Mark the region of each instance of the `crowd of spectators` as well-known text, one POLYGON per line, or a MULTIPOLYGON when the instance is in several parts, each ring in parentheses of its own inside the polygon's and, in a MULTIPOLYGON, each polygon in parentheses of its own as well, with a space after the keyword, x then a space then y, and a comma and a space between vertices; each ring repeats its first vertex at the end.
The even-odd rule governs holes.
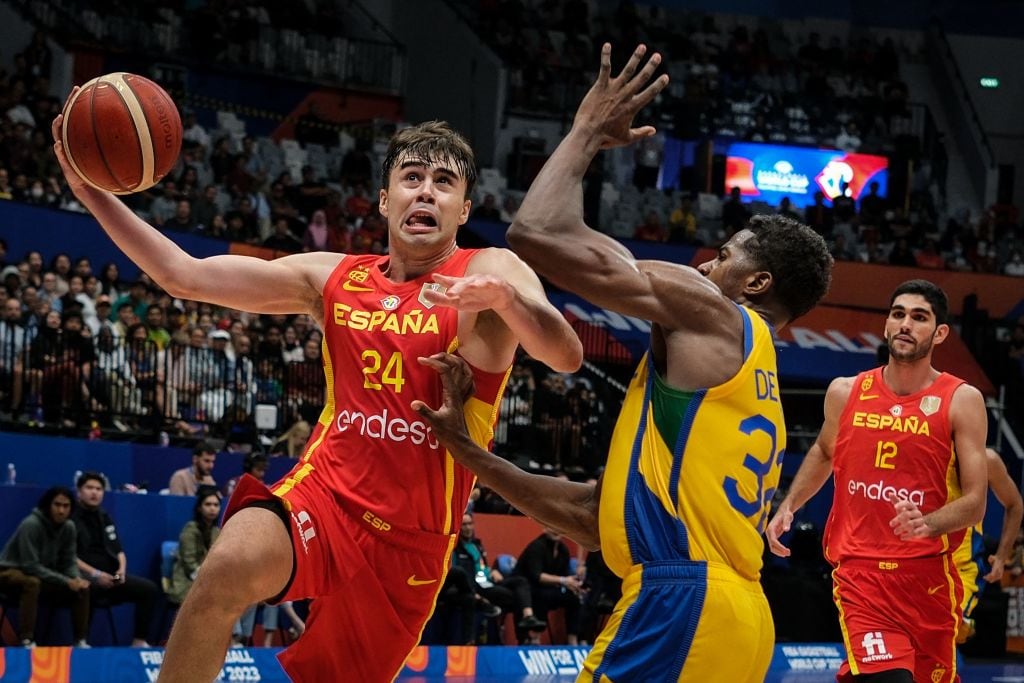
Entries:
POLYGON ((725 28, 715 16, 654 4, 621 2, 610 12, 585 0, 476 2, 465 0, 459 4, 468 20, 503 59, 510 71, 508 96, 511 110, 560 116, 573 107, 588 86, 597 48, 606 41, 622 50, 641 42, 662 53, 671 82, 651 111, 676 137, 728 136, 757 141, 787 141, 834 144, 851 152, 860 148, 880 150, 888 148, 907 114, 907 86, 899 80, 899 50, 891 39, 877 39, 869 33, 847 39, 810 32, 805 36, 790 36, 780 22, 764 21, 757 27, 740 24, 725 28))

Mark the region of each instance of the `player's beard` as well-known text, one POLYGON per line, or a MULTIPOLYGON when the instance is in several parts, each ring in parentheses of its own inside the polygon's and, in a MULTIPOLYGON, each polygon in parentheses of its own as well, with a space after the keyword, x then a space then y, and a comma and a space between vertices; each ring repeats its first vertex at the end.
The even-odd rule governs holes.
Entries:
POLYGON ((887 345, 891 359, 903 363, 908 363, 916 361, 926 357, 931 351, 933 343, 931 337, 921 343, 917 343, 908 351, 898 351, 894 346, 894 340, 897 335, 892 333, 887 339, 887 345))

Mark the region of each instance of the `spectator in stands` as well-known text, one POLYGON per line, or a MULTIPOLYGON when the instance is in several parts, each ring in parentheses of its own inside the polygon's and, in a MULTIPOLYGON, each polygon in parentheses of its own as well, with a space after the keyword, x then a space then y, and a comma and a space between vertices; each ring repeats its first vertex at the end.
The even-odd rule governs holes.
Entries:
POLYGON ((114 303, 113 308, 120 314, 120 307, 126 302, 130 304, 135 315, 140 319, 144 319, 148 311, 149 306, 152 301, 152 295, 148 281, 141 277, 130 285, 128 293, 121 295, 114 303))
POLYGON ((304 165, 301 170, 302 179, 297 188, 297 196, 292 200, 302 217, 308 220, 317 209, 325 208, 328 191, 327 185, 317 177, 315 169, 310 165, 304 165))
POLYGON ((805 222, 819 234, 827 238, 831 236, 834 222, 833 217, 833 210, 824 204, 824 194, 817 190, 814 195, 814 204, 807 208, 805 212, 805 222))
POLYGON ((121 295, 124 287, 120 279, 119 269, 116 263, 112 262, 108 262, 101 268, 99 279, 101 292, 109 297, 113 301, 118 299, 121 295))
POLYGON ((657 242, 665 242, 667 235, 665 229, 661 222, 659 214, 652 210, 647 212, 644 222, 635 228, 633 238, 639 240, 657 242))
POLYGON ((636 144, 634 157, 635 167, 633 178, 633 184, 641 192, 647 189, 656 187, 661 168, 663 157, 664 138, 658 134, 644 138, 636 144))
POLYGON ((76 546, 76 531, 74 523, 70 521, 73 504, 73 494, 65 487, 55 486, 47 490, 41 497, 36 507, 19 525, 0 553, 0 587, 20 593, 19 604, 18 639, 23 647, 35 648, 34 633, 39 600, 41 593, 62 603, 70 603, 75 647, 89 647, 86 643, 89 617, 89 582, 81 577, 75 560, 76 546))
POLYGON ((87 472, 79 476, 76 483, 78 498, 72 517, 76 528, 77 566, 80 574, 91 582, 91 601, 94 606, 99 601, 114 605, 130 602, 136 606, 132 646, 146 647, 159 590, 155 583, 145 578, 127 574, 127 558, 123 550, 113 518, 102 507, 106 482, 102 474, 87 472))
POLYGON ((895 243, 889 255, 888 262, 892 265, 913 267, 917 265, 916 257, 911 249, 907 238, 901 237, 895 243))
POLYGON ((547 622, 549 610, 564 607, 567 641, 568 645, 576 645, 579 630, 580 600, 583 585, 578 578, 570 569, 570 555, 568 547, 561 541, 561 535, 553 529, 545 529, 544 533, 531 542, 519 555, 515 573, 528 579, 532 593, 534 612, 538 620, 547 622))
POLYGON ((798 212, 793 209, 791 201, 788 196, 784 196, 780 202, 777 213, 780 215, 795 221, 801 221, 802 219, 798 212))
POLYGON ((43 285, 39 292, 39 299, 47 302, 52 310, 58 313, 62 313, 62 303, 61 299, 62 293, 58 285, 59 279, 57 275, 51 271, 47 271, 42 278, 43 285))
MULTIPOLYGON (((264 481, 264 478, 269 465, 269 460, 267 455, 262 453, 247 453, 243 460, 242 473, 252 475, 260 481, 264 481)), ((238 482, 240 476, 236 476, 228 480, 224 487, 223 491, 225 500, 230 498, 238 482)))
MULTIPOLYGON (((301 245, 301 250, 305 252, 316 251, 329 251, 330 229, 326 217, 326 211, 317 209, 319 210, 314 211, 303 237, 301 245)), ((282 221, 287 222, 282 217, 275 225, 276 228, 282 221)), ((335 197, 338 194, 332 193, 335 197)))
POLYGON ((519 575, 504 576, 495 566, 491 568, 482 541, 475 535, 475 524, 473 514, 465 513, 459 533, 459 540, 453 553, 453 565, 459 567, 472 579, 478 600, 485 605, 495 605, 503 612, 516 614, 517 620, 516 628, 521 641, 532 636, 532 632, 544 630, 548 625, 535 617, 533 609, 533 601, 528 580, 524 577, 519 575))
POLYGON ((860 216, 862 222, 877 225, 881 225, 885 219, 885 214, 887 207, 886 200, 878 194, 880 186, 877 181, 872 181, 869 185, 869 192, 860 199, 860 216))
POLYGON ((202 147, 208 149, 210 148, 210 139, 209 135, 204 127, 198 123, 196 115, 194 111, 190 109, 185 109, 183 113, 183 140, 187 143, 191 143, 202 147))
POLYGON ((917 267, 928 269, 943 269, 945 266, 945 260, 939 252, 935 239, 928 238, 925 242, 924 246, 915 254, 915 262, 917 267))
POLYGON ((312 431, 310 424, 303 419, 298 419, 284 432, 279 436, 270 449, 271 454, 276 455, 284 455, 293 458, 298 458, 302 453, 306 446, 312 431))
POLYGON ((722 206, 722 218, 723 226, 727 234, 730 235, 744 228, 750 216, 750 212, 741 199, 741 192, 739 187, 733 187, 730 191, 730 197, 722 206))
POLYGON ((163 225, 164 229, 182 232, 194 232, 198 226, 192 216, 192 207, 191 200, 180 195, 175 205, 174 214, 163 225))
POLYGON ((696 244, 698 240, 696 236, 698 221, 692 207, 692 199, 688 196, 683 196, 680 200, 680 205, 671 212, 669 219, 669 233, 667 239, 668 243, 687 244, 696 244))
POLYGON ((193 449, 191 466, 175 471, 170 478, 169 487, 169 494, 191 496, 196 495, 201 485, 216 487, 216 483, 212 476, 212 472, 216 461, 216 450, 209 444, 205 442, 200 442, 193 449))
POLYGON ((861 146, 862 142, 857 124, 852 120, 842 125, 840 132, 836 137, 835 142, 835 146, 839 149, 848 152, 857 152, 861 146))
POLYGON ((349 216, 354 219, 365 218, 370 212, 372 207, 370 202, 366 195, 366 188, 363 184, 358 184, 353 187, 352 195, 345 201, 345 209, 349 216))
MULTIPOLYGON (((283 217, 279 217, 274 222, 273 226, 274 232, 263 241, 262 246, 273 250, 291 253, 295 253, 301 250, 306 250, 296 237, 290 232, 288 220, 283 217)), ((323 224, 324 237, 326 238, 326 226, 323 224)), ((322 215, 322 211, 318 212, 322 215)))
POLYGON ((5 300, 0 325, 0 413, 13 414, 20 408, 24 377, 24 356, 26 341, 26 332, 21 323, 22 316, 21 305, 17 298, 10 297, 5 300))
POLYGON ((170 342, 171 336, 165 325, 165 310, 158 304, 155 303, 148 306, 146 312, 145 323, 147 331, 147 339, 155 345, 161 351, 166 349, 170 342))
POLYGON ((519 205, 518 201, 514 195, 509 193, 504 196, 499 217, 500 221, 507 223, 511 223, 514 219, 519 205))
POLYGON ((191 218, 194 223, 196 229, 208 232, 212 229, 214 217, 221 214, 221 208, 217 200, 218 194, 218 186, 211 184, 204 188, 201 196, 196 199, 191 208, 191 218))
POLYGON ((353 187, 359 184, 368 185, 372 179, 372 162, 366 151, 368 144, 365 137, 358 139, 354 147, 348 150, 342 159, 341 166, 341 180, 344 187, 353 187))
POLYGON ((220 532, 217 522, 221 511, 221 497, 215 486, 204 486, 198 488, 193 514, 193 519, 186 523, 179 536, 179 545, 167 594, 168 600, 174 604, 180 605, 190 589, 204 560, 220 532))
POLYGON ((857 252, 848 243, 846 233, 842 232, 837 232, 834 236, 830 250, 831 254, 835 260, 843 260, 848 261, 857 259, 857 252))
POLYGON ((1003 274, 1005 275, 1019 277, 1024 277, 1024 259, 1022 256, 1021 251, 1015 249, 1006 263, 1003 268, 1003 274))
POLYGON ((473 210, 472 217, 476 219, 499 222, 501 213, 497 205, 496 197, 492 193, 487 193, 482 204, 473 210))
POLYGON ((177 209, 178 199, 177 185, 173 179, 165 178, 161 185, 162 189, 162 193, 150 204, 149 211, 150 217, 155 226, 162 227, 174 216, 177 209))

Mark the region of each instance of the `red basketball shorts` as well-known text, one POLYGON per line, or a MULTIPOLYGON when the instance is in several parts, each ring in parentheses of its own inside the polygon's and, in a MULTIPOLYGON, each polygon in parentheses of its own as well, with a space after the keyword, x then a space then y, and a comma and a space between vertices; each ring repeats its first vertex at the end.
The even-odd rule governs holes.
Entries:
POLYGON ((332 680, 350 680, 371 683, 393 681, 420 638, 422 628, 431 615, 446 574, 456 537, 417 530, 393 528, 367 511, 361 514, 345 508, 344 502, 310 476, 279 497, 255 478, 247 475, 240 479, 225 513, 225 523, 237 510, 280 500, 284 502, 295 560, 293 578, 276 601, 313 598, 305 634, 278 656, 287 674, 298 683, 332 680))
POLYGON ((886 560, 849 560, 839 563, 833 572, 834 595, 847 652, 847 659, 841 667, 837 679, 844 682, 853 680, 851 676, 903 668, 912 672, 915 680, 949 683, 958 681, 955 638, 961 619, 962 583, 950 556, 914 559, 886 560))

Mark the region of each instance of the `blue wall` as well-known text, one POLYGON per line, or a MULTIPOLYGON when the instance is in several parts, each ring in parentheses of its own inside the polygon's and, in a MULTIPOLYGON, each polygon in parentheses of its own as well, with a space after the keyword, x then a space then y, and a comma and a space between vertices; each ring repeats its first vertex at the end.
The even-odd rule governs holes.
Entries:
MULTIPOLYGON (((24 517, 28 515, 46 489, 53 485, 72 486, 76 470, 96 470, 106 474, 114 490, 106 493, 103 506, 115 520, 128 561, 128 572, 149 578, 159 584, 160 548, 163 541, 177 539, 181 529, 192 516, 194 498, 156 494, 161 488, 165 488, 173 471, 191 464, 191 453, 187 449, 16 434, 0 433, 0 465, 6 482, 7 462, 15 465, 18 483, 14 486, 0 485, 0 544, 6 543, 24 517), (116 491, 125 483, 141 483, 149 481, 151 485, 150 493, 143 495, 116 491)), ((214 471, 214 477, 220 486, 241 472, 243 456, 237 453, 220 453, 214 471)), ((127 644, 132 634, 132 606, 122 606, 114 609, 117 632, 121 644, 127 644)), ((89 641, 98 645, 111 643, 105 614, 99 613, 93 622, 89 641)), ((70 642, 69 620, 63 613, 57 613, 50 636, 54 643, 70 642)), ((270 483, 282 477, 296 462, 287 458, 272 458, 266 479, 270 483)), ((40 623, 49 618, 43 613, 40 623)))

